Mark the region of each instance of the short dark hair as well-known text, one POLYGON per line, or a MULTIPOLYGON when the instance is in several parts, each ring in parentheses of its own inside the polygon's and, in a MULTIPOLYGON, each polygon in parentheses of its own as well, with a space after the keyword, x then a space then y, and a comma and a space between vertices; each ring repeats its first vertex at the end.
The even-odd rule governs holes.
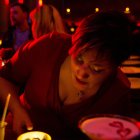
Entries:
POLYGON ((71 54, 78 50, 83 51, 85 51, 91 48, 97 48, 98 50, 98 57, 108 56, 109 60, 111 60, 114 64, 119 65, 129 57, 131 53, 131 29, 130 21, 126 15, 124 13, 116 11, 107 11, 99 13, 95 13, 83 19, 72 38, 72 42, 73 46, 69 51, 70 55, 71 54))
POLYGON ((10 6, 10 8, 17 6, 19 6, 24 13, 25 11, 28 15, 29 11, 26 5, 22 3, 16 2, 14 4, 13 2, 10 6))

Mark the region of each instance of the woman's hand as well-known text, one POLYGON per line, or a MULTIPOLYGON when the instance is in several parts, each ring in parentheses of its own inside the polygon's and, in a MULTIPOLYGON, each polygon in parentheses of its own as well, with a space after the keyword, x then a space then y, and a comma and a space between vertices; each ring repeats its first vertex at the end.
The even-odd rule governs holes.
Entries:
MULTIPOLYGON (((22 133, 23 132, 23 128, 27 130, 31 129, 32 127, 33 129, 33 126, 28 114, 21 104, 18 96, 17 95, 19 92, 20 87, 19 89, 19 87, 13 84, 5 79, 1 77, 0 78, 0 98, 3 102, 7 100, 6 99, 8 95, 9 92, 11 95, 10 101, 9 104, 9 110, 12 114, 12 116, 11 116, 13 120, 14 121, 10 120, 13 122, 13 130, 18 134, 22 133)), ((7 117, 7 118, 11 119, 8 117, 7 117)))
POLYGON ((16 109, 13 113, 13 131, 18 134, 24 133, 23 132, 23 128, 27 130, 32 130, 33 128, 32 122, 31 121, 28 115, 28 114, 25 109, 21 107, 21 108, 16 109))

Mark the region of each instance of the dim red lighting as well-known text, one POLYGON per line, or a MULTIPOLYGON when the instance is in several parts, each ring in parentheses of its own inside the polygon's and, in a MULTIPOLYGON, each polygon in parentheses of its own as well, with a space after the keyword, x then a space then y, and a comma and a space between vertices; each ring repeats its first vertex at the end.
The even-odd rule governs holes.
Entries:
POLYGON ((140 21, 138 21, 137 24, 138 27, 140 27, 140 21))
POLYGON ((136 124, 140 129, 140 122, 137 122, 136 124))
POLYGON ((9 4, 9 0, 5 0, 5 4, 8 5, 9 4))
POLYGON ((43 5, 43 1, 41 0, 38 1, 39 6, 42 6, 43 5))
POLYGON ((19 3, 24 3, 24 0, 18 0, 19 3))

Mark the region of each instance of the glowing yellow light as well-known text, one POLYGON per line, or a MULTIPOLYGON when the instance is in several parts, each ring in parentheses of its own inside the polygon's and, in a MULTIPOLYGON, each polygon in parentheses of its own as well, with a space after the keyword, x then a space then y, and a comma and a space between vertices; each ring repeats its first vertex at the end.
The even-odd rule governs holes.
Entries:
POLYGON ((140 26, 140 22, 138 20, 137 25, 139 28, 140 26))
POLYGON ((43 1, 42 0, 38 0, 39 7, 40 6, 44 5, 43 4, 43 1))
POLYGON ((95 12, 99 12, 99 8, 95 8, 95 12))
POLYGON ((73 28, 72 26, 70 29, 71 32, 74 32, 75 30, 74 26, 73 28))
POLYGON ((70 13, 71 11, 70 7, 69 9, 68 7, 66 10, 67 13, 70 13))
POLYGON ((126 7, 124 12, 126 13, 130 13, 130 8, 128 7, 126 7))
POLYGON ((2 40, 0 40, 0 45, 2 45, 2 40))

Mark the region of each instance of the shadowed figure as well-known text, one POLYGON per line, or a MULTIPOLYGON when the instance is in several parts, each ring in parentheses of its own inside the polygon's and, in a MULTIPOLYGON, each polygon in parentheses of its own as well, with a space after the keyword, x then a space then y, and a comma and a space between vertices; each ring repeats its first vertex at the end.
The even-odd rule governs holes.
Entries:
POLYGON ((32 39, 32 34, 30 28, 30 26, 28 22, 28 9, 24 4, 18 3, 17 2, 12 4, 11 3, 10 10, 10 21, 11 25, 9 27, 7 31, 4 35, 2 39, 2 43, 0 51, 0 56, 1 58, 6 60, 12 57, 13 55, 23 44, 32 39))

